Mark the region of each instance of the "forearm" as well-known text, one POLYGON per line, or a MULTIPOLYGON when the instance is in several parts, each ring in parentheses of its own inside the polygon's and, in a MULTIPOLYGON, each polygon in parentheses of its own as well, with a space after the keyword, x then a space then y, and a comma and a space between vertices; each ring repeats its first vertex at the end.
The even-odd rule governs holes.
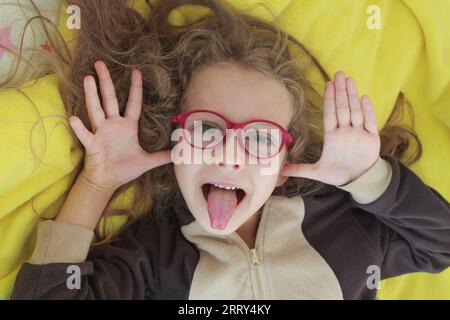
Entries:
POLYGON ((55 220, 66 223, 79 225, 94 230, 97 224, 100 219, 105 208, 112 196, 115 190, 102 188, 94 185, 81 173, 78 177, 68 195, 59 214, 55 220))
POLYGON ((156 225, 148 220, 133 224, 127 228, 117 242, 103 244, 89 248, 94 235, 92 231, 81 226, 48 220, 39 223, 37 230, 36 246, 32 255, 23 265, 18 273, 11 299, 141 299, 145 297, 147 285, 151 284, 155 275, 153 267, 155 259, 150 260, 147 249, 144 245, 153 246, 151 252, 157 253, 157 241, 154 237, 159 234, 156 229, 156 225), (80 285, 77 289, 69 288, 69 284, 74 285, 74 270, 78 270, 80 285))
MULTIPOLYGON (((99 187, 92 183, 82 172, 73 185, 59 214, 54 221, 49 220, 38 223, 36 245, 32 255, 23 265, 18 275, 12 297, 14 299, 79 299, 104 298, 110 295, 114 297, 114 292, 102 291, 107 286, 114 286, 117 281, 109 281, 115 267, 99 259, 95 261, 96 265, 103 265, 104 271, 94 274, 93 261, 86 261, 94 234, 93 232, 106 206, 115 190, 111 190, 99 187), (68 267, 78 266, 81 276, 90 277, 90 281, 83 277, 81 290, 72 290, 67 287, 68 267)), ((110 251, 109 245, 100 250, 110 251)))
POLYGON ((383 218, 392 219, 396 221, 402 221, 402 226, 406 226, 407 223, 414 223, 420 220, 423 225, 419 223, 418 227, 429 226, 433 226, 437 228, 450 226, 450 209, 448 201, 435 190, 428 186, 408 168, 399 161, 389 155, 390 161, 384 160, 379 160, 365 173, 360 177, 354 181, 338 188, 348 191, 357 205, 365 210, 383 218))
POLYGON ((377 164, 358 179, 343 187, 351 193, 354 206, 373 215, 379 223, 368 223, 358 210, 353 214, 355 221, 361 221, 360 227, 375 246, 379 247, 380 253, 383 257, 383 271, 382 278, 387 278, 411 272, 439 272, 450 266, 450 207, 448 201, 435 190, 428 186, 412 171, 395 158, 389 156, 389 171, 385 161, 377 164))

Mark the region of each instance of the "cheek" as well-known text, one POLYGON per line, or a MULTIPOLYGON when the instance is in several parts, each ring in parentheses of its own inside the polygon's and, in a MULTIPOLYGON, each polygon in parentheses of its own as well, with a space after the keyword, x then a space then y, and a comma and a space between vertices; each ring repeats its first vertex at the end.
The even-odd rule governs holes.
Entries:
POLYGON ((272 158, 258 160, 258 174, 263 178, 269 176, 270 176, 276 181, 278 177, 282 167, 284 166, 287 153, 285 149, 283 149, 279 154, 272 158))
POLYGON ((186 190, 187 188, 192 187, 192 182, 193 182, 192 178, 194 173, 193 172, 193 166, 184 164, 180 164, 178 165, 174 165, 174 169, 175 175, 179 185, 182 190, 186 190))
POLYGON ((273 163, 271 163, 275 165, 272 167, 263 168, 259 167, 260 168, 254 168, 252 175, 253 184, 255 188, 254 190, 254 194, 262 197, 268 197, 273 191, 276 187, 278 181, 280 168, 273 163), (267 174, 263 174, 265 170, 267 174))
POLYGON ((258 176, 256 180, 255 188, 251 197, 251 204, 250 204, 252 208, 258 208, 262 206, 269 198, 273 192, 276 187, 277 181, 277 176, 258 176))

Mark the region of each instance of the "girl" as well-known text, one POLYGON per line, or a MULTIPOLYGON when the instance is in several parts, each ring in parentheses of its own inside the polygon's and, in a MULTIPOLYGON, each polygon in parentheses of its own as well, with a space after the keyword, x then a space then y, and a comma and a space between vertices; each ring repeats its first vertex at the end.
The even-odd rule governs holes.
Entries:
POLYGON ((120 1, 109 4, 99 1, 80 3, 84 23, 71 69, 71 75, 63 87, 72 129, 87 151, 84 165, 57 218, 39 223, 36 248, 19 273, 13 294, 16 299, 374 299, 379 280, 416 271, 439 272, 450 265, 450 208, 447 201, 398 160, 400 141, 393 138, 395 148, 379 138, 373 106, 368 96, 360 98, 353 80, 340 71, 325 86, 322 117, 317 116, 313 90, 293 56, 293 50, 302 49, 315 65, 320 66, 295 39, 265 22, 236 11, 217 1, 165 1, 154 8, 146 21, 120 1), (145 203, 152 203, 145 217, 136 209, 119 240, 89 248, 99 219, 116 193, 137 179, 143 187, 135 208, 146 208, 145 203), (171 123, 184 133, 175 146, 191 151, 208 149, 208 141, 196 141, 189 136, 197 129, 217 132, 213 150, 201 164, 169 164, 173 159, 170 141, 171 123), (169 13, 182 4, 199 4, 211 9, 211 14, 182 28, 168 24, 169 13), (276 164, 275 175, 261 175, 261 167, 276 164), (82 282, 70 284, 70 270, 78 270, 82 282), (95 66, 101 94, 99 98, 95 77, 89 76, 91 64, 95 66), (227 129, 243 129, 235 138, 224 136, 227 129), (268 146, 272 152, 265 158, 258 152, 268 146), (128 77, 131 69, 131 88, 127 96, 128 77), (227 148, 235 141, 238 150, 227 148), (266 133, 273 128, 279 135, 266 133), (81 99, 82 80, 85 96, 81 99))

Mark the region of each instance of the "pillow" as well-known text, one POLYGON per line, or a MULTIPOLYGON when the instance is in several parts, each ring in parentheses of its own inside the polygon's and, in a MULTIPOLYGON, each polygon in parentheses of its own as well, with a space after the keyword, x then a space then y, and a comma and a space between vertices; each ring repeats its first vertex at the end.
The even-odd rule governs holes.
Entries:
MULTIPOLYGON (((50 75, 27 84, 22 88, 0 92, 0 259, 0 299, 9 298, 15 277, 22 263, 30 257, 35 244, 35 228, 39 221, 56 217, 75 178, 74 171, 84 155, 73 138, 58 88, 58 78, 54 75, 50 75)), ((135 188, 131 188, 119 196, 114 202, 112 207, 118 210, 130 208, 134 197, 135 188)), ((107 233, 120 227, 127 219, 123 216, 108 217, 107 233)))
POLYGON ((42 19, 34 19, 27 25, 29 19, 39 16, 39 12, 44 17, 52 21, 44 23, 51 38, 57 36, 57 31, 56 26, 59 19, 59 12, 62 0, 34 0, 35 9, 30 1, 4 0, 0 5, 0 86, 4 87, 6 82, 9 87, 15 87, 29 80, 37 78, 50 71, 45 59, 46 51, 49 49, 42 19), (19 62, 16 55, 20 50, 22 48, 22 58, 19 62))

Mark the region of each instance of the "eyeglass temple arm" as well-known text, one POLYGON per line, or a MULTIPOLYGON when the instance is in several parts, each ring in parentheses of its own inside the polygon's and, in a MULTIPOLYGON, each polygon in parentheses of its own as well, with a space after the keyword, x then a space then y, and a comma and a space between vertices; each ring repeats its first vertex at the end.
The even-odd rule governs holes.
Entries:
POLYGON ((292 134, 288 132, 283 132, 283 133, 288 145, 291 145, 293 141, 292 134))
POLYGON ((173 124, 177 124, 180 120, 180 119, 179 115, 175 115, 171 117, 171 123, 173 124))

